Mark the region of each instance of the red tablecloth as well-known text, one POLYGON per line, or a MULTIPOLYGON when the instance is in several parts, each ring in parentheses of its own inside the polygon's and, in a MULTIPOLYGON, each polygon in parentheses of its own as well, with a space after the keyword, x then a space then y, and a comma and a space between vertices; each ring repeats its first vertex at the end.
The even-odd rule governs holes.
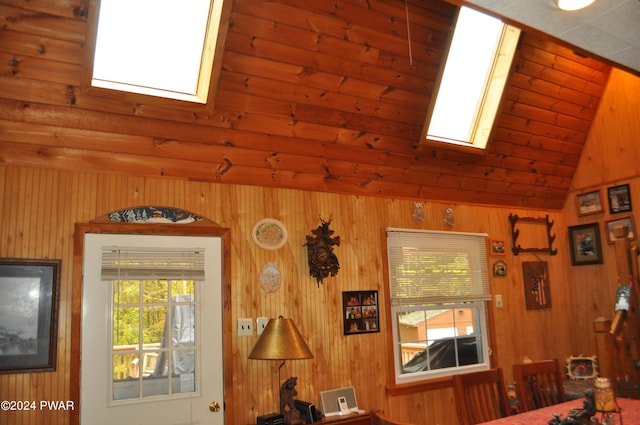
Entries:
MULTIPOLYGON (((560 414, 562 418, 566 418, 569 412, 573 408, 579 408, 583 407, 583 399, 578 399, 551 406, 488 422, 482 424, 501 425, 547 425, 555 413, 560 414)), ((640 400, 635 400, 618 398, 617 401, 620 408, 623 422, 624 425, 636 425, 640 424, 640 400)), ((615 414, 617 424, 620 424, 618 414, 615 414)))

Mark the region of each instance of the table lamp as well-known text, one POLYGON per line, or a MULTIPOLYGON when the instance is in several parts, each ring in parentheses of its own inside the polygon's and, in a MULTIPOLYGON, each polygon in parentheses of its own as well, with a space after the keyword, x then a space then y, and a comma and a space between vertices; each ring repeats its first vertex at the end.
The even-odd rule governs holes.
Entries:
POLYGON ((270 319, 250 354, 248 359, 269 360, 283 360, 278 369, 278 377, 279 395, 281 390, 280 385, 282 384, 280 375, 281 369, 287 360, 304 359, 312 359, 313 355, 307 345, 297 328, 291 319, 286 319, 280 316, 276 319, 270 319))

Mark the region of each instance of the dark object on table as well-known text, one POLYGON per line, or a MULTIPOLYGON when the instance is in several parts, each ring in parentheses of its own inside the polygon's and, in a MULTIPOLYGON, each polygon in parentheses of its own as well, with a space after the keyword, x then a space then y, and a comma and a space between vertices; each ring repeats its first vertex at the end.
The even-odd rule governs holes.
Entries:
POLYGON ((552 419, 547 423, 550 425, 588 425, 592 423, 591 418, 596 414, 594 394, 592 389, 585 391, 585 399, 582 408, 575 408, 571 409, 568 415, 565 419, 561 419, 559 414, 554 414, 552 419))

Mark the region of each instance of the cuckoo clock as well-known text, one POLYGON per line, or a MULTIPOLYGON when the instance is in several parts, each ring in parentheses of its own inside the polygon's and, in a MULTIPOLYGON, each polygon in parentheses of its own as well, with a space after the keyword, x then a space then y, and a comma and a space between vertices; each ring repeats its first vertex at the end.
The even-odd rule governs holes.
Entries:
POLYGON ((331 218, 327 221, 321 219, 322 224, 312 231, 313 236, 306 235, 306 244, 308 256, 309 271, 311 276, 315 278, 318 284, 323 283, 323 279, 329 276, 335 276, 340 268, 338 259, 333 250, 334 245, 340 246, 340 236, 333 237, 334 231, 329 229, 331 218))

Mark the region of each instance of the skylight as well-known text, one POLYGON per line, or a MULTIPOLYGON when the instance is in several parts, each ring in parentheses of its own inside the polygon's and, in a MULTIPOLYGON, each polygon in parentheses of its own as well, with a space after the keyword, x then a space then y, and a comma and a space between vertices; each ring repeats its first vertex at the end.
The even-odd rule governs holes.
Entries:
POLYGON ((441 142, 481 149, 485 149, 502 95, 519 35, 519 30, 503 23, 497 19, 466 7, 461 7, 437 93, 428 118, 424 138, 429 141, 441 142))
POLYGON ((91 86, 202 103, 207 102, 214 55, 222 11, 222 0, 192 0, 186 1, 164 0, 106 0, 100 2, 96 36, 91 86))

